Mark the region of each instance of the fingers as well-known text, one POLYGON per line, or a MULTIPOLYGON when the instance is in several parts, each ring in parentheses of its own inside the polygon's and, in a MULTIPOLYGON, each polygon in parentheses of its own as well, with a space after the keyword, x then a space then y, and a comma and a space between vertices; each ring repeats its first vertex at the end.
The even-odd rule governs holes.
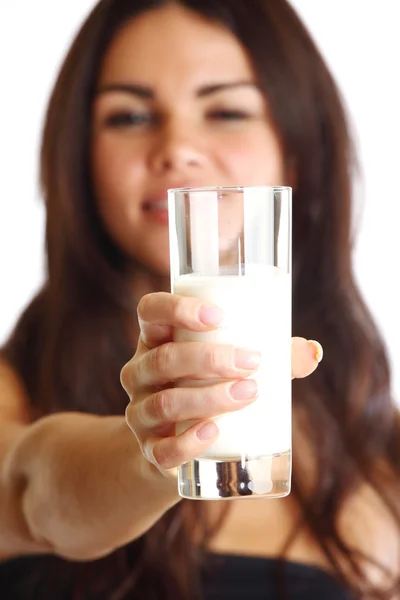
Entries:
POLYGON ((134 387, 143 386, 160 386, 183 379, 236 379, 246 377, 259 366, 261 359, 260 353, 252 350, 221 344, 210 344, 198 342, 183 342, 177 343, 169 342, 146 352, 136 359, 135 368, 131 370, 131 378, 130 385, 134 387))
POLYGON ((292 340, 292 378, 303 378, 314 372, 323 356, 323 350, 321 345, 317 342, 313 340, 308 340, 298 337, 294 337, 292 340))
POLYGON ((203 302, 195 298, 160 292, 146 295, 140 301, 138 307, 138 317, 141 330, 141 336, 147 348, 153 348, 172 339, 172 328, 181 328, 196 331, 208 331, 216 327, 222 322, 223 312, 217 307, 203 302))
MULTIPOLYGON (((121 371, 121 382, 131 399, 126 415, 126 420, 139 442, 146 458, 162 470, 171 470, 198 456, 210 446, 218 435, 217 425, 210 419, 218 415, 237 410, 251 403, 257 396, 256 383, 249 378, 258 367, 261 360, 260 354, 251 350, 228 345, 193 342, 171 342, 172 328, 176 327, 198 331, 205 331, 216 327, 206 323, 202 313, 203 305, 193 298, 183 298, 166 294, 168 301, 162 298, 163 294, 151 294, 143 301, 139 313, 144 337, 134 358, 121 371), (186 379, 205 382, 213 379, 226 380, 215 384, 189 387, 174 387, 170 384, 186 379), (179 435, 175 435, 175 425, 186 421, 197 422, 179 435), (158 345, 163 338, 169 341, 158 345)), ((303 378, 314 372, 323 356, 322 347, 318 342, 297 337, 292 339, 292 378, 303 378)), ((212 309, 210 313, 217 322, 218 310, 214 313, 212 309)))
POLYGON ((174 436, 157 439, 147 439, 142 448, 143 453, 147 459, 161 469, 166 470, 178 467, 186 462, 194 459, 207 449, 218 436, 218 429, 215 423, 211 421, 203 421, 194 425, 178 436, 174 436))
MULTIPOLYGON (((249 349, 239 348, 229 345, 208 344, 197 342, 182 342, 178 344, 171 342, 141 353, 124 366, 121 373, 121 383, 129 395, 131 390, 146 387, 160 386, 183 379, 240 379, 248 376, 258 368, 261 358, 260 354, 249 349)), ((292 378, 303 378, 313 373, 322 359, 323 353, 321 345, 315 341, 297 337, 292 339, 292 378)))
POLYGON ((127 410, 127 420, 137 423, 140 430, 145 429, 151 429, 164 428, 166 424, 173 424, 189 420, 204 420, 228 412, 238 410, 254 401, 257 396, 257 383, 251 379, 244 379, 236 382, 225 382, 203 387, 189 388, 171 388, 159 391, 146 397, 142 402, 136 404, 132 403, 127 410))

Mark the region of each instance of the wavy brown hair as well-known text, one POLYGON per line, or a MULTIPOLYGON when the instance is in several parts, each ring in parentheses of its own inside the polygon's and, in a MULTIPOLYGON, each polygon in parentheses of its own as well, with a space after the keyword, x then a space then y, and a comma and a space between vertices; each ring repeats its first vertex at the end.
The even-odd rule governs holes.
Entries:
MULTIPOLYGON (((400 426, 398 414, 390 396, 388 361, 384 345, 356 286, 351 267, 351 179, 356 162, 340 97, 329 71, 303 25, 286 0, 183 0, 179 3, 230 29, 248 51, 281 140, 287 165, 293 165, 296 175, 293 209, 293 334, 321 341, 326 358, 313 376, 293 383, 295 417, 293 494, 302 509, 303 521, 313 535, 339 579, 359 597, 385 598, 384 590, 369 588, 360 569, 360 555, 345 542, 338 529, 338 517, 349 495, 364 481, 373 487, 393 515, 400 531, 398 500, 400 473, 400 426), (304 438, 316 462, 313 483, 299 447, 304 438)), ((98 216, 90 174, 90 136, 92 103, 101 61, 113 37, 127 20, 166 3, 162 0, 101 0, 86 20, 67 55, 51 97, 44 130, 41 160, 41 179, 47 211, 46 243, 48 271, 45 285, 21 317, 3 352, 25 382, 32 404, 34 419, 54 411, 80 411, 105 415, 124 413, 127 398, 119 383, 119 371, 134 351, 127 332, 136 315, 127 281, 132 265, 107 235, 98 216)), ((134 598, 181 600, 195 599, 201 550, 218 525, 207 521, 204 503, 182 501, 139 540, 100 560, 80 565, 53 557, 31 559, 21 582, 24 599, 33 598, 34 583, 39 587, 41 600, 59 599, 61 586, 76 600, 90 597, 115 599, 134 598), (193 530, 203 542, 198 546, 193 543, 193 530), (53 580, 48 571, 55 568, 53 580)))

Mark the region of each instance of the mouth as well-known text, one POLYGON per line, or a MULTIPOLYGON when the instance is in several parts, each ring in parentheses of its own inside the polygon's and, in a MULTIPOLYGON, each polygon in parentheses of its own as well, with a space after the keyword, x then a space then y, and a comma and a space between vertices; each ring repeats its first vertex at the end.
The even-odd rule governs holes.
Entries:
POLYGON ((144 202, 142 206, 144 212, 149 212, 153 213, 162 212, 168 211, 168 200, 166 199, 161 199, 163 200, 158 200, 154 201, 150 200, 144 202))
POLYGON ((168 200, 165 194, 157 198, 146 199, 143 203, 142 206, 143 213, 153 224, 157 224, 164 227, 168 225, 169 221, 168 206, 168 200))

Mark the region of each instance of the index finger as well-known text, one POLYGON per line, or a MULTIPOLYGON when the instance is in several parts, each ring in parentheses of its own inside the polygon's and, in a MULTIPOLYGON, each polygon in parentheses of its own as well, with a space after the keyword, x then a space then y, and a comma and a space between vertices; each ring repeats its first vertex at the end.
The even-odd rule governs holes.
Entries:
POLYGON ((138 307, 138 317, 142 340, 149 349, 172 340, 172 333, 174 328, 179 328, 202 332, 212 330, 222 323, 224 315, 222 310, 218 307, 200 299, 163 292, 147 294, 140 301, 138 307))

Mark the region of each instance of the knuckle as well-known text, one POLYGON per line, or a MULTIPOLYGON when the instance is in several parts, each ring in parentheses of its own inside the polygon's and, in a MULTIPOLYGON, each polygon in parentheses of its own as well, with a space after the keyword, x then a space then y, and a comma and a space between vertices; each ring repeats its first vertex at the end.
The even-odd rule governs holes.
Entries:
POLYGON ((131 401, 127 406, 125 410, 125 419, 129 427, 132 431, 136 431, 137 427, 137 408, 133 402, 131 401))
POLYGON ((175 323, 180 323, 186 320, 185 318, 187 313, 187 307, 188 301, 185 297, 177 295, 170 295, 173 300, 172 307, 172 318, 175 323))
POLYGON ((168 376, 176 360, 177 349, 176 348, 176 344, 169 342, 158 347, 154 349, 153 353, 153 365, 155 370, 162 375, 168 376))
POLYGON ((130 363, 126 363, 123 367, 120 373, 120 381, 123 388, 128 394, 130 393, 131 385, 131 374, 130 363))
POLYGON ((138 387, 139 381, 138 366, 139 368, 139 361, 134 357, 131 361, 124 365, 121 371, 120 376, 121 385, 130 397, 132 397, 134 390, 138 387))
POLYGON ((209 397, 205 400, 211 406, 215 406, 221 409, 225 406, 231 407, 231 401, 230 397, 229 390, 230 383, 223 383, 221 384, 217 384, 212 387, 209 392, 209 397))
POLYGON ((153 462, 155 462, 159 467, 164 468, 168 468, 169 464, 168 457, 162 447, 161 448, 157 445, 155 445, 152 450, 152 454, 153 462))
POLYGON ((155 461, 161 468, 166 469, 182 464, 184 461, 184 453, 182 447, 175 442, 167 445, 163 444, 156 444, 154 445, 152 454, 155 461))
POLYGON ((154 447, 155 445, 153 440, 147 439, 141 443, 141 449, 142 453, 146 459, 150 462, 156 465, 156 461, 154 455, 154 447))
POLYGON ((224 413, 228 411, 232 410, 232 402, 229 395, 229 384, 225 383, 213 385, 205 394, 204 397, 204 404, 208 409, 208 413, 206 416, 212 417, 221 412, 224 413))
POLYGON ((212 372, 216 373, 220 373, 223 369, 225 361, 226 364, 226 360, 224 361, 220 347, 213 345, 207 347, 204 355, 205 367, 212 372))
POLYGON ((171 392, 161 391, 154 394, 152 400, 152 410, 155 417, 158 422, 172 422, 174 404, 171 392))
POLYGON ((146 316, 148 312, 149 306, 151 302, 151 294, 146 294, 140 299, 138 304, 137 307, 137 313, 140 319, 142 320, 146 320, 146 316))

